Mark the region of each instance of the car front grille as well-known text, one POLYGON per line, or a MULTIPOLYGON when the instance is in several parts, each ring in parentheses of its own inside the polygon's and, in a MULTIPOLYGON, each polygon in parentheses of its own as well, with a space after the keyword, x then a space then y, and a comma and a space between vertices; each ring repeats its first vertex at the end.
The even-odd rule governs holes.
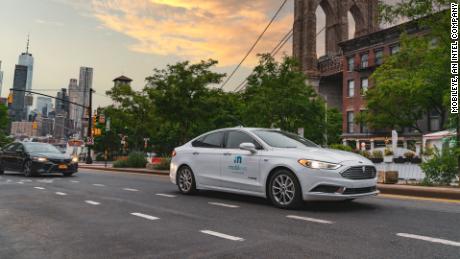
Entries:
POLYGON ((376 186, 371 186, 373 187, 356 188, 348 188, 342 193, 345 194, 362 194, 374 192, 377 190, 376 186))
POLYGON ((67 164, 71 162, 71 159, 49 159, 49 161, 56 164, 60 164, 64 163, 67 164))
POLYGON ((373 166, 353 166, 355 167, 350 167, 350 168, 341 173, 342 177, 349 179, 357 180, 372 179, 376 177, 376 172, 377 174, 376 168, 373 166))

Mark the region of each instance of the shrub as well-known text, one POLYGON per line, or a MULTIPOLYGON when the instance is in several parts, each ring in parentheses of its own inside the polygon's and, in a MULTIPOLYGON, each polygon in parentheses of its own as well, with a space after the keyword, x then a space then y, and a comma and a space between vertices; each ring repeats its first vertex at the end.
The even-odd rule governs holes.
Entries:
POLYGON ((385 148, 384 153, 385 156, 392 156, 393 155, 393 151, 391 149, 387 148, 385 148))
POLYGON ((427 146, 423 151, 423 155, 426 156, 430 156, 434 154, 434 148, 432 147, 427 146))
POLYGON ((339 144, 334 144, 329 147, 332 149, 336 149, 345 151, 352 152, 353 150, 350 146, 339 144))
POLYGON ((170 166, 171 158, 167 157, 166 158, 162 158, 160 163, 152 166, 154 167, 152 168, 159 170, 169 170, 170 168, 170 166))
POLYGON ((433 158, 421 164, 422 169, 426 175, 424 182, 426 184, 432 184, 449 185, 456 176, 457 172, 458 172, 456 155, 453 149, 446 148, 440 155, 439 149, 435 148, 433 154, 433 158))
POLYGON ((114 162, 113 167, 118 168, 145 168, 147 162, 142 152, 138 152, 134 151, 136 152, 131 152, 128 156, 127 160, 118 160, 114 162))
POLYGON ((367 158, 370 158, 371 156, 370 152, 366 150, 362 150, 364 151, 360 151, 359 154, 367 158))
POLYGON ((379 150, 375 150, 373 151, 372 152, 372 157, 375 158, 383 158, 383 152, 379 150))
POLYGON ((404 155, 405 158, 410 161, 415 157, 415 153, 410 151, 409 152, 405 152, 404 155))

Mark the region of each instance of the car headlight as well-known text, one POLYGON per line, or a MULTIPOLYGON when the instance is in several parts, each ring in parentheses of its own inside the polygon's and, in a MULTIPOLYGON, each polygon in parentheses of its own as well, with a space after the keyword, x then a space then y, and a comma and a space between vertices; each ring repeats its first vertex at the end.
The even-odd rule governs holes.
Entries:
POLYGON ((45 162, 49 160, 45 157, 33 157, 33 160, 40 162, 45 162))
POLYGON ((339 164, 326 162, 313 160, 303 159, 298 160, 298 161, 301 165, 314 169, 319 169, 334 170, 340 168, 342 165, 339 164))
POLYGON ((72 162, 74 163, 78 163, 79 160, 78 157, 77 158, 76 156, 72 158, 72 162))

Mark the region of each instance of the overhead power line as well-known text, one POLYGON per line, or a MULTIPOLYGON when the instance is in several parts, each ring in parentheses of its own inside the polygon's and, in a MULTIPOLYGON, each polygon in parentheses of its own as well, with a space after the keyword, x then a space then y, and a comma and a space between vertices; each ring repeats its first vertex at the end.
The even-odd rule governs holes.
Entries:
MULTIPOLYGON (((276 56, 278 53, 284 46, 293 36, 293 29, 291 29, 280 41, 271 52, 271 56, 276 56)), ((246 78, 235 88, 234 92, 238 92, 245 88, 245 87, 247 83, 247 78, 246 78)), ((322 29, 317 32, 316 37, 326 29, 326 27, 325 25, 322 29)))
POLYGON ((275 13, 271 20, 270 21, 254 43, 246 54, 240 62, 231 73, 220 87, 220 89, 224 89, 222 88, 227 84, 250 54, 251 54, 255 47, 268 29, 276 18, 285 5, 287 1, 288 0, 284 0, 281 5, 275 13))

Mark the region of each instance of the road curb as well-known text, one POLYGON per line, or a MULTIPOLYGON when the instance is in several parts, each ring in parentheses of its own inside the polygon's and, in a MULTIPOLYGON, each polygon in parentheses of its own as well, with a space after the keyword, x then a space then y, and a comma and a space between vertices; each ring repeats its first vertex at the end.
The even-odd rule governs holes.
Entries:
POLYGON ((460 189, 456 188, 427 187, 417 186, 400 185, 378 184, 378 190, 383 194, 387 194, 408 196, 428 198, 449 199, 456 200, 460 200, 460 189))
POLYGON ((165 170, 160 170, 140 169, 122 168, 118 168, 106 167, 108 168, 103 167, 83 166, 79 165, 80 170, 81 169, 87 169, 103 171, 121 172, 130 173, 137 173, 151 175, 169 175, 169 171, 165 170))

